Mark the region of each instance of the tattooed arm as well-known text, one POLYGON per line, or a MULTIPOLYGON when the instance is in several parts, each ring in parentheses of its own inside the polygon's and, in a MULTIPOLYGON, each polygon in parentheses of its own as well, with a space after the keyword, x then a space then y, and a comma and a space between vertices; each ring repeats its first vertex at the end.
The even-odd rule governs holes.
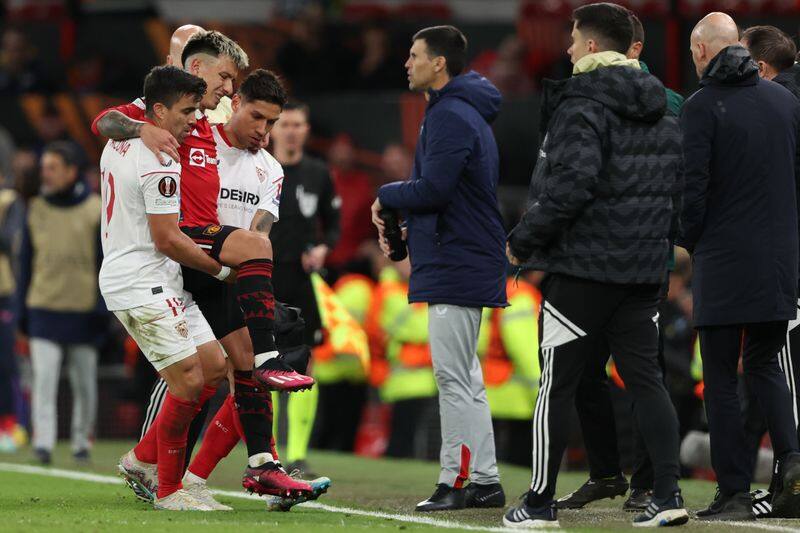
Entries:
POLYGON ((117 110, 111 110, 98 119, 97 124, 97 129, 102 135, 114 140, 120 140, 139 137, 144 122, 133 120, 117 110))
POLYGON ((268 238, 273 224, 275 220, 273 215, 269 211, 258 209, 251 224, 250 230, 256 232, 264 234, 268 238))
POLYGON ((178 152, 179 143, 172 134, 166 130, 149 123, 135 120, 117 110, 110 110, 99 118, 96 122, 97 131, 102 135, 114 140, 119 140, 140 137, 147 148, 154 153, 162 165, 166 162, 162 152, 166 154, 177 162, 181 162, 178 152))

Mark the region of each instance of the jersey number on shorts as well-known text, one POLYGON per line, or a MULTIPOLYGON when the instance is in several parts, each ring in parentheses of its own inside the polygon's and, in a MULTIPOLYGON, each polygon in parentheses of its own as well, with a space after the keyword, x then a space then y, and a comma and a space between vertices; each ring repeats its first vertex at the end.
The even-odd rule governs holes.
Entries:
POLYGON ((105 206, 106 220, 106 229, 105 236, 108 237, 108 227, 113 214, 113 210, 115 201, 114 178, 112 174, 101 169, 101 179, 104 183, 101 190, 102 196, 102 201, 105 206))

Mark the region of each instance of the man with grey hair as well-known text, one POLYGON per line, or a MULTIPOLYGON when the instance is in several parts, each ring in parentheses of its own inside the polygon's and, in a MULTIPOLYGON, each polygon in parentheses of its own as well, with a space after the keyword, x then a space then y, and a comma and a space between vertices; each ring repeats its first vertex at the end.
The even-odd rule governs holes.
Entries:
POLYGON ((740 354, 746 383, 765 415, 777 463, 778 479, 772 501, 774 516, 800 518, 800 456, 788 389, 777 358, 785 340, 788 321, 796 319, 798 286, 798 225, 795 176, 800 105, 790 92, 769 80, 759 78, 758 67, 746 49, 739 44, 739 31, 733 19, 724 13, 710 13, 697 24, 691 35, 691 51, 701 88, 686 101, 682 116, 685 189, 681 233, 675 243, 692 253, 694 272, 693 282, 694 324, 699 332, 705 388, 705 403, 709 427, 712 463, 718 479, 718 493, 708 508, 697 513, 699 520, 754 520, 749 491, 752 473, 737 390, 737 372, 740 354))

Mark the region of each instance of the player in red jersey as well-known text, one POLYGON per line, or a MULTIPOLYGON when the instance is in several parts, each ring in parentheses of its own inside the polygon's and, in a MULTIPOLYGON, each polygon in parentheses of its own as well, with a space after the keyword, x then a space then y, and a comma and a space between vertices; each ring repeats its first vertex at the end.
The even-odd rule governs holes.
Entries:
MULTIPOLYGON (((262 236, 232 227, 219 225, 217 217, 217 199, 219 188, 216 145, 208 120, 199 112, 195 127, 182 145, 176 145, 182 161, 181 229, 212 256, 231 266, 241 265, 237 284, 238 302, 244 312, 257 364, 257 377, 274 389, 297 390, 310 386, 314 381, 297 373, 276 357, 278 351, 264 346, 264 338, 274 343, 271 332, 272 298, 268 274, 271 267, 271 251, 262 236), (242 281, 258 282, 267 281, 266 291, 251 284, 243 298, 242 281), (269 298, 268 304, 255 309, 260 297, 266 294, 269 298), (269 334, 261 328, 268 319, 269 334), (242 276, 248 269, 252 270, 252 276, 242 276)), ((205 32, 198 28, 189 28, 194 34, 183 51, 182 59, 187 71, 195 73, 208 82, 209 89, 200 105, 201 111, 215 108, 222 97, 231 94, 233 80, 240 69, 247 65, 247 57, 236 43, 216 32, 205 32)), ((164 151, 176 157, 174 138, 139 122, 145 102, 137 101, 105 111, 94 120, 93 131, 115 138, 140 136, 145 145, 155 149, 157 155, 164 151)), ((262 461, 271 456, 278 461, 269 440, 250 438, 248 442, 248 452, 263 448, 262 453, 249 453, 248 477, 252 480, 254 469, 270 469, 272 461, 262 461)), ((282 495, 310 490, 307 485, 295 482, 282 471, 284 476, 261 476, 263 492, 282 495)), ((271 415, 268 392, 251 378, 242 378, 240 372, 236 387, 239 393, 246 389, 266 403, 271 415)), ((204 280, 215 281, 203 275, 193 275, 191 270, 184 270, 184 284, 189 292, 201 294, 210 289, 204 280)), ((255 427, 269 422, 267 417, 254 423, 254 417, 243 417, 244 433, 265 434, 264 428, 255 427)), ((236 347, 226 345, 224 335, 217 335, 232 355, 236 353, 236 347)))
MULTIPOLYGON (((271 245, 257 233, 219 224, 217 213, 217 200, 219 192, 216 145, 208 119, 199 111, 195 127, 182 144, 152 129, 151 125, 142 122, 144 102, 138 101, 103 111, 92 124, 93 131, 117 140, 140 136, 145 145, 157 153, 165 151, 175 157, 175 146, 182 166, 181 229, 213 258, 228 266, 238 269, 237 287, 239 304, 242 308, 255 353, 254 378, 270 389, 292 392, 309 388, 315 383, 312 378, 297 373, 280 358, 274 342, 274 300, 271 283, 272 261, 271 245)), ((231 95, 238 71, 248 66, 247 56, 236 43, 218 32, 203 32, 192 35, 181 55, 185 70, 204 79, 209 88, 201 103, 201 110, 215 109, 222 97, 231 95)), ((190 293, 203 287, 193 287, 190 278, 183 282, 190 293)))

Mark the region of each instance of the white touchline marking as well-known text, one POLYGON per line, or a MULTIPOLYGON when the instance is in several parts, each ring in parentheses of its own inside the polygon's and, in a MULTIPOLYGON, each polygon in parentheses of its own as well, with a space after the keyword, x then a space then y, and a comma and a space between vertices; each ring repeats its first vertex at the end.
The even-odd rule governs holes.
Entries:
MULTIPOLYGON (((306 502, 297 506, 301 507, 342 514, 350 514, 375 518, 390 519, 402 522, 427 525, 449 529, 455 529, 490 532, 503 532, 516 531, 510 528, 477 526, 450 521, 419 516, 386 513, 328 505, 317 502, 306 502)), ((120 485, 124 484, 123 480, 119 477, 95 474, 69 470, 0 462, 0 471, 39 475, 105 484, 120 485)), ((785 533, 800 533, 800 528, 767 524, 756 522, 724 522, 726 526, 740 527, 785 533)), ((227 497, 251 500, 264 500, 261 496, 242 492, 212 489, 212 493, 227 497)), ((549 530, 555 532, 562 530, 549 530)), ((544 532, 548 530, 538 530, 544 532)))
POLYGON ((758 522, 724 522, 719 525, 729 526, 728 525, 739 527, 744 527, 754 529, 760 529, 770 531, 793 533, 797 533, 800 532, 800 527, 793 527, 765 524, 758 522))
MULTIPOLYGON (((301 507, 342 514, 350 514, 376 518, 395 520, 401 522, 421 524, 450 529, 490 532, 509 532, 508 528, 475 526, 446 520, 387 513, 327 505, 316 502, 307 502, 299 505, 301 507)), ((0 471, 39 475, 105 484, 124 485, 123 478, 61 469, 8 463, 0 463, 0 471)), ((263 500, 262 497, 244 492, 212 489, 212 493, 227 497, 251 500, 263 500)))

